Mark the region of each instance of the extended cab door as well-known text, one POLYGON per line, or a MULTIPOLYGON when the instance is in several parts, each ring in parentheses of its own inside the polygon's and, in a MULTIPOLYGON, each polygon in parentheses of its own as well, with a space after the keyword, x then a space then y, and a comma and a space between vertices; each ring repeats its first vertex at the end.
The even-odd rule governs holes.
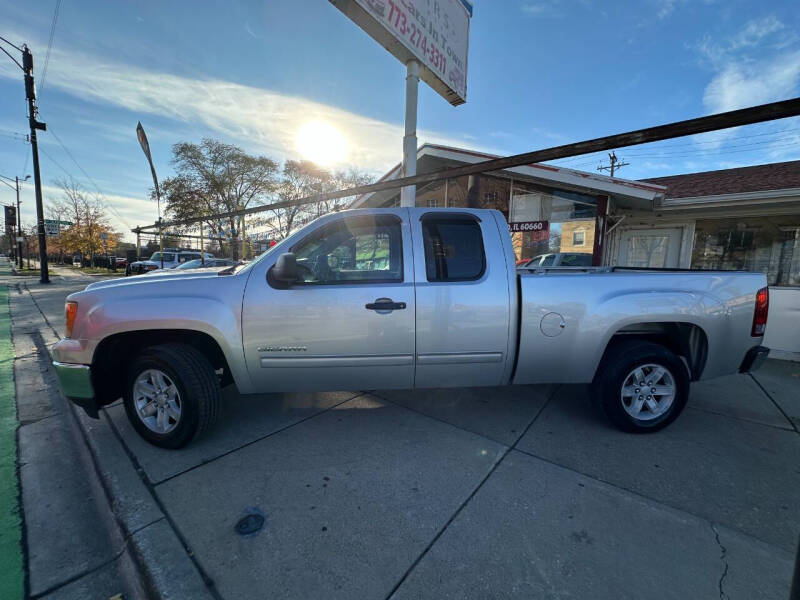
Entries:
POLYGON ((493 211, 449 211, 445 209, 418 209, 411 209, 411 223, 416 249, 414 260, 416 284, 416 387, 477 386, 491 386, 504 383, 505 369, 515 348, 510 348, 511 315, 510 269, 500 235, 507 235, 507 226, 500 232, 493 211))
POLYGON ((367 213, 331 215, 303 235, 288 249, 295 254, 301 280, 285 289, 268 283, 267 268, 250 276, 245 292, 242 316, 244 350, 250 376, 257 391, 342 390, 413 387, 414 321, 415 308, 412 249, 406 208, 367 213))

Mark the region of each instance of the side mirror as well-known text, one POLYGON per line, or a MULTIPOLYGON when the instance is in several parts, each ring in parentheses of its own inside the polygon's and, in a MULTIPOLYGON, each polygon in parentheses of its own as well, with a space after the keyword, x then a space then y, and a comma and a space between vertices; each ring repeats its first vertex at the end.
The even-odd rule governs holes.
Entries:
POLYGON ((273 280, 279 283, 288 285, 298 280, 296 258, 293 253, 285 253, 280 255, 275 264, 271 270, 271 276, 273 280))

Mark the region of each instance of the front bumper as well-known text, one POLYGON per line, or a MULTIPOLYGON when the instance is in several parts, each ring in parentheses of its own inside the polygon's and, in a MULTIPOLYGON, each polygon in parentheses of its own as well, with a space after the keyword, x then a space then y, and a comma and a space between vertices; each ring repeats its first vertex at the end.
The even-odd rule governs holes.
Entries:
POLYGON ((751 372, 759 369, 768 356, 770 349, 763 346, 755 346, 748 351, 740 367, 739 372, 742 373, 751 372))
POLYGON ((53 360, 53 364, 61 392, 74 403, 85 410, 88 415, 93 418, 98 418, 98 409, 91 377, 91 369, 88 365, 63 363, 53 360))

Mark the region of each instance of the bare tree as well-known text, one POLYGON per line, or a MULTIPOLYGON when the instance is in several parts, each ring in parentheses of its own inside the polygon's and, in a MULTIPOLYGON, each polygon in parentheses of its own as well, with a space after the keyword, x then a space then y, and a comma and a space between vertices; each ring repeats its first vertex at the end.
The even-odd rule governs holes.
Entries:
POLYGON ((99 198, 88 195, 82 187, 70 177, 55 181, 62 193, 61 199, 52 203, 48 210, 53 214, 57 214, 61 219, 72 222, 71 226, 64 228, 59 235, 59 239, 64 251, 71 252, 78 251, 85 256, 89 256, 93 267, 95 251, 103 246, 102 234, 107 234, 106 244, 108 249, 113 249, 119 237, 112 229, 107 218, 104 205, 99 198))

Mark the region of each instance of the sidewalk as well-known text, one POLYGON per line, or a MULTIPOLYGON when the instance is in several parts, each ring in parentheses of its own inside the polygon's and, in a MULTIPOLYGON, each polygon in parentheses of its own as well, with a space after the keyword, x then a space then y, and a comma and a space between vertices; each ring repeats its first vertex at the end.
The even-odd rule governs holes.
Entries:
MULTIPOLYGON (((582 597, 605 598, 787 598, 800 522, 800 436, 796 428, 800 411, 800 365, 770 361, 754 376, 738 375, 693 385, 689 406, 674 425, 655 435, 637 436, 614 431, 588 404, 584 386, 527 386, 485 389, 267 394, 243 398, 227 387, 219 422, 209 434, 178 452, 148 446, 132 431, 119 402, 102 410, 99 422, 74 411, 73 421, 93 466, 81 475, 100 482, 102 494, 94 506, 113 514, 110 542, 99 550, 122 553, 75 580, 86 591, 112 592, 107 579, 131 573, 120 562, 129 558, 149 595, 180 598, 479 598, 582 597), (239 536, 234 527, 241 517, 255 513, 265 517, 263 530, 254 535, 239 536)), ((39 332, 46 347, 63 327, 63 297, 86 282, 60 280, 47 287, 33 281, 11 296, 15 326, 39 332)), ((44 418, 63 404, 41 390, 33 414, 44 418)), ((41 363, 41 380, 26 385, 27 390, 53 389, 46 365, 41 363)), ((32 582, 47 573, 45 559, 29 562, 32 582)))

